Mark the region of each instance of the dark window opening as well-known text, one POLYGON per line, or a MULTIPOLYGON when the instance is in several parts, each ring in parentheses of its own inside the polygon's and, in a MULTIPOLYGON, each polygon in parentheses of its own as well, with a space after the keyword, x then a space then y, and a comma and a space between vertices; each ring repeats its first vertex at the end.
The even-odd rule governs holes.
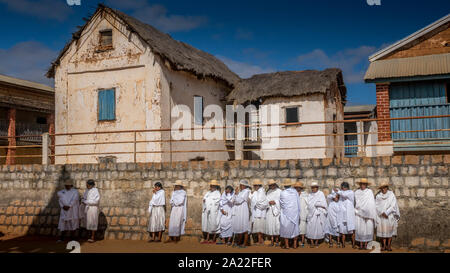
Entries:
POLYGON ((203 125, 204 121, 203 112, 204 108, 203 103, 204 105, 203 97, 199 96, 194 96, 194 121, 196 125, 203 125))
POLYGON ((37 117, 36 119, 36 123, 39 124, 47 124, 47 118, 43 117, 37 117))
POLYGON ((103 30, 101 31, 100 32, 100 47, 104 48, 105 47, 112 47, 112 30, 103 30))
POLYGON ((298 107, 289 107, 291 108, 286 108, 286 123, 297 123, 299 122, 298 107))

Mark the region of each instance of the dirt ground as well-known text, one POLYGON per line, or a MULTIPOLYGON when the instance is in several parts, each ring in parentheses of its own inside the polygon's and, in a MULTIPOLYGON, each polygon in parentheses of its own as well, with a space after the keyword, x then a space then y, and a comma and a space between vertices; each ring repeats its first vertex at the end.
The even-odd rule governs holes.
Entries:
MULTIPOLYGON (((221 245, 204 245, 199 243, 197 239, 185 237, 178 244, 170 243, 150 243, 143 241, 110 240, 98 241, 94 243, 89 243, 84 240, 79 241, 81 246, 80 253, 368 253, 372 251, 368 250, 363 251, 352 249, 350 244, 345 249, 339 248, 329 248, 327 244, 322 244, 317 248, 310 248, 308 245, 303 248, 285 250, 278 247, 260 246, 253 246, 242 249, 221 245)), ((61 243, 56 243, 56 238, 48 237, 38 237, 34 236, 20 237, 9 235, 0 238, 0 253, 69 253, 71 250, 66 249, 67 242, 61 243)), ((389 253, 412 253, 407 249, 398 248, 389 253)))

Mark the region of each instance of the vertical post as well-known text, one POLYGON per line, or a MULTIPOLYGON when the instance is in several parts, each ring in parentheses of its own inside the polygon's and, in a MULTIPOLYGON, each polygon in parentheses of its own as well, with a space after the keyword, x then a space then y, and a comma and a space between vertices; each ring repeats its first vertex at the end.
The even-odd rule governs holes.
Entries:
POLYGON ((134 131, 134 154, 133 152, 134 156, 134 163, 138 162, 137 161, 137 158, 136 153, 137 149, 136 145, 137 147, 137 133, 138 132, 134 131))
POLYGON ((55 117, 54 113, 48 115, 47 120, 49 137, 49 146, 48 146, 50 150, 50 164, 55 164, 55 156, 53 156, 55 153, 55 135, 54 137, 55 131, 55 117))
POLYGON ((8 146, 6 162, 7 165, 14 165, 16 161, 15 158, 16 153, 16 149, 15 147, 17 143, 16 142, 16 109, 8 109, 8 146))
POLYGON ((365 150, 365 143, 364 138, 365 140, 364 129, 364 121, 358 121, 356 125, 357 125, 357 132, 358 150, 358 156, 365 156, 366 151, 365 150))
POLYGON ((243 143, 242 134, 239 134, 240 130, 241 130, 240 127, 241 126, 239 122, 236 122, 235 128, 236 126, 235 133, 235 159, 236 161, 243 160, 243 150, 242 152, 243 147, 243 143))
POLYGON ((49 160, 49 148, 50 140, 49 133, 44 133, 42 136, 42 165, 49 165, 50 161, 49 160))

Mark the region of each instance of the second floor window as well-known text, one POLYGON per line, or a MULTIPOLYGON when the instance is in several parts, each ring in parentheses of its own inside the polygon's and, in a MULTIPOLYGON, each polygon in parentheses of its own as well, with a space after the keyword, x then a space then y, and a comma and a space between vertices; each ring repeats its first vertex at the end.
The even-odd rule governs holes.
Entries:
POLYGON ((297 123, 299 122, 299 118, 298 107, 289 107, 285 109, 286 113, 286 118, 285 116, 286 123, 297 123))
POLYGON ((112 47, 112 30, 103 30, 101 31, 100 32, 100 46, 101 48, 105 48, 112 47))
POLYGON ((195 125, 203 125, 203 97, 199 96, 194 96, 194 119, 195 125))
POLYGON ((113 89, 110 89, 106 90, 99 90, 98 93, 98 120, 101 121, 114 121, 116 118, 116 111, 115 90, 113 89))

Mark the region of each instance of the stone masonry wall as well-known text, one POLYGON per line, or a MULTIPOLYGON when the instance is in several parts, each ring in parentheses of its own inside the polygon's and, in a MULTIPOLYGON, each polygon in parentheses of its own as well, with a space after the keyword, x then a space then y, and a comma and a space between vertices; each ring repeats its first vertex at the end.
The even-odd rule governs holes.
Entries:
MULTIPOLYGON (((249 179, 262 178, 265 184, 268 179, 299 178, 309 186, 314 179, 319 182, 326 194, 346 180, 354 190, 357 178, 366 177, 376 185, 389 181, 399 201, 401 216, 398 231, 399 235, 394 244, 431 251, 448 251, 450 247, 449 218, 449 195, 450 155, 422 156, 406 156, 344 159, 340 161, 330 159, 312 160, 201 162, 183 162, 170 164, 160 163, 138 164, 129 163, 107 164, 63 165, 17 165, 0 167, 0 232, 28 235, 56 235, 60 208, 55 193, 62 188, 62 181, 67 177, 73 178, 80 193, 84 192, 86 179, 95 179, 101 194, 101 220, 100 229, 105 239, 120 239, 143 240, 147 239, 148 203, 151 198, 153 182, 162 179, 168 199, 172 191, 172 184, 178 179, 184 180, 187 185, 188 201, 188 222, 186 227, 187 237, 200 235, 202 195, 207 191, 209 179, 217 179, 221 183, 222 189, 227 185, 237 186, 240 179, 245 178, 249 179)), ((371 187, 376 193, 377 187, 371 187)), ((166 212, 168 217, 169 207, 166 212)))

